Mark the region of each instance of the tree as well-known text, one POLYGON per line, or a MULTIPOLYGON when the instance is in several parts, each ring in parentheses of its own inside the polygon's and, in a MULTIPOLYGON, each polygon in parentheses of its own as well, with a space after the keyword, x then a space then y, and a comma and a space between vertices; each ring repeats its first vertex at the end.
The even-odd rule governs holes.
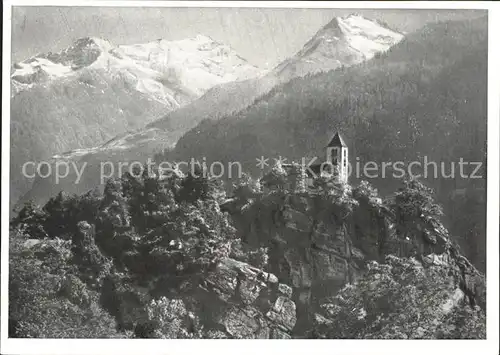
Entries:
POLYGON ((20 235, 25 235, 30 238, 41 239, 48 237, 48 235, 44 228, 45 223, 47 219, 47 213, 43 210, 40 209, 38 205, 35 205, 32 201, 28 201, 20 211, 16 217, 11 221, 10 226, 13 229, 17 229, 21 231, 20 235))
POLYGON ((229 222, 227 214, 221 211, 217 201, 209 200, 198 200, 196 204, 190 204, 186 203, 180 204, 179 209, 173 214, 171 220, 165 224, 163 230, 168 232, 159 234, 151 245, 153 249, 151 251, 152 255, 163 260, 161 264, 168 265, 175 261, 174 265, 177 271, 187 273, 199 272, 217 263, 221 258, 229 256, 232 242, 235 238, 235 230, 229 222))
POLYGON ((43 209, 47 216, 44 226, 47 232, 50 237, 63 237, 67 238, 70 236, 68 234, 71 223, 69 220, 69 197, 62 190, 58 195, 52 198, 44 205, 43 209))
POLYGON ((283 191, 287 188, 287 173, 281 164, 280 161, 276 161, 269 173, 264 176, 261 181, 264 186, 272 190, 283 191))
POLYGON ((195 166, 194 172, 189 172, 186 177, 182 181, 180 190, 178 194, 178 201, 184 201, 190 203, 194 203, 198 200, 212 199, 220 201, 223 199, 224 194, 221 181, 210 177, 206 170, 206 169, 195 166))
POLYGON ((422 184, 419 180, 413 179, 406 179, 404 182, 404 187, 395 193, 393 206, 397 217, 401 222, 408 221, 418 218, 437 218, 443 215, 443 212, 441 206, 435 203, 433 197, 434 191, 422 184))
POLYGON ((424 248, 428 246, 447 247, 449 243, 447 230, 444 227, 439 219, 443 214, 441 206, 434 202, 433 195, 433 190, 427 187, 417 180, 413 179, 405 179, 403 188, 396 192, 389 205, 394 217, 396 234, 401 244, 401 255, 421 255, 424 248))
POLYGON ((118 259, 119 257, 130 242, 124 235, 130 228, 130 221, 129 206, 126 199, 123 194, 122 187, 122 179, 109 179, 105 186, 103 198, 99 206, 95 228, 95 236, 96 242, 106 254, 118 259))
POLYGON ((80 268, 82 277, 93 287, 99 287, 99 284, 103 278, 109 273, 111 267, 110 262, 102 253, 96 244, 94 236, 95 232, 94 226, 84 221, 79 221, 77 227, 77 232, 74 233, 72 237, 72 244, 73 262, 80 268))
POLYGON ((188 311, 182 299, 170 299, 163 297, 157 300, 152 300, 147 307, 147 311, 149 323, 153 325, 154 330, 151 337, 167 339, 188 338, 201 338, 201 328, 199 325, 199 321, 192 313, 188 311))
POLYGON ((344 220, 353 213, 354 207, 358 205, 358 202, 353 198, 352 189, 350 185, 346 183, 338 181, 335 175, 322 175, 315 178, 313 182, 314 189, 316 190, 313 197, 316 202, 316 207, 318 211, 328 211, 327 213, 332 212, 340 221, 344 220))
POLYGON ((261 191, 260 181, 252 179, 248 174, 243 173, 240 179, 238 180, 237 184, 233 184, 233 194, 237 199, 246 200, 253 197, 261 191))
POLYGON ((377 189, 376 189, 367 181, 363 180, 357 187, 353 189, 352 193, 354 198, 358 200, 362 200, 370 204, 375 205, 382 205, 382 202, 381 198, 379 198, 377 189))
POLYGON ((98 188, 95 188, 80 196, 75 196, 72 201, 74 202, 70 205, 70 209, 69 214, 72 221, 70 222, 75 224, 81 221, 86 221, 92 224, 96 222, 97 217, 100 205, 103 197, 101 193, 98 188))

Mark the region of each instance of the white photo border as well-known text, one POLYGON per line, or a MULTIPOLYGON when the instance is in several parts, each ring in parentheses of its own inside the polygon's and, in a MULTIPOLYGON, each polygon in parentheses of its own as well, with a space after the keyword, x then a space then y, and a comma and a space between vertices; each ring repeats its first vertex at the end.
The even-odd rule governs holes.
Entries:
POLYGON ((285 353, 294 354, 314 353, 319 354, 384 354, 418 353, 489 354, 499 354, 499 195, 499 171, 500 55, 499 44, 493 33, 500 34, 500 3, 480 1, 291 1, 92 1, 85 0, 73 1, 38 1, 8 0, 3 2, 3 77, 2 124, 1 237, 1 321, 0 354, 86 354, 175 354, 209 353, 226 354, 285 353), (488 109, 487 236, 487 340, 292 340, 288 341, 268 340, 209 340, 109 339, 8 339, 8 296, 9 240, 10 150, 10 89, 11 47, 11 6, 82 6, 105 7, 232 7, 255 8, 284 8, 417 9, 488 9, 488 109))

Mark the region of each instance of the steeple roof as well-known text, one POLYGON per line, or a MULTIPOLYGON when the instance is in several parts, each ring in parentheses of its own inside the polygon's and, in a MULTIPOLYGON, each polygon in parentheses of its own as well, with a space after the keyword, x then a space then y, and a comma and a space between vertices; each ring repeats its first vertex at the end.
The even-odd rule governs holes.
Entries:
POLYGON ((338 132, 335 133, 335 134, 328 145, 326 146, 331 147, 347 147, 346 143, 345 142, 338 132))

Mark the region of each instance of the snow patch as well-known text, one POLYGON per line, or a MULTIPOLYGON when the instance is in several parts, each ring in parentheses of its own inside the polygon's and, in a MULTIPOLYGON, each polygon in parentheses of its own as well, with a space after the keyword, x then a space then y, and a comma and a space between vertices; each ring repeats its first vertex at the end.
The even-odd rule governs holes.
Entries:
POLYGON ((43 58, 34 58, 28 63, 18 63, 18 69, 16 69, 12 75, 12 77, 16 77, 29 76, 35 74, 40 71, 44 72, 48 75, 54 77, 60 77, 65 76, 69 74, 73 71, 71 67, 63 65, 64 64, 54 63, 47 59, 43 58))
POLYGON ((366 59, 371 59, 377 52, 385 52, 392 46, 402 40, 404 36, 401 34, 390 30, 382 26, 375 22, 368 20, 361 16, 357 15, 352 15, 345 18, 338 18, 338 23, 340 28, 345 36, 347 41, 351 47, 362 53, 366 59))

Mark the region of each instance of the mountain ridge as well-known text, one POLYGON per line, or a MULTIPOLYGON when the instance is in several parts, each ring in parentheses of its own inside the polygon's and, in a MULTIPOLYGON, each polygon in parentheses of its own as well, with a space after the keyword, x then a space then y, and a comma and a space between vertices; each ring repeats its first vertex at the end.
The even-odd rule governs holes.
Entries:
MULTIPOLYGON (((28 89, 33 85, 45 83, 51 79, 66 78, 76 75, 77 71, 84 68, 103 69, 113 73, 126 71, 137 79, 135 86, 137 90, 146 94, 175 108, 180 107, 182 103, 169 96, 169 84, 174 85, 176 80, 182 84, 181 89, 185 88, 194 97, 201 95, 206 89, 218 84, 235 80, 243 80, 256 75, 262 75, 264 71, 251 64, 228 46, 209 37, 199 34, 195 37, 174 41, 168 41, 160 39, 142 44, 124 45, 115 46, 109 41, 95 37, 86 37, 78 39, 72 45, 57 53, 40 53, 28 59, 13 65, 14 71, 11 76, 14 86, 14 95, 21 91, 28 89), (147 90, 146 85, 156 81, 166 87, 165 89, 157 88, 157 93, 147 90), (198 75, 198 79, 205 79, 205 83, 196 86, 190 77, 193 73, 198 75), (168 74, 174 74, 169 79, 168 74), (182 71, 177 73, 170 71, 182 71)), ((128 78, 133 85, 134 78, 128 78)))

